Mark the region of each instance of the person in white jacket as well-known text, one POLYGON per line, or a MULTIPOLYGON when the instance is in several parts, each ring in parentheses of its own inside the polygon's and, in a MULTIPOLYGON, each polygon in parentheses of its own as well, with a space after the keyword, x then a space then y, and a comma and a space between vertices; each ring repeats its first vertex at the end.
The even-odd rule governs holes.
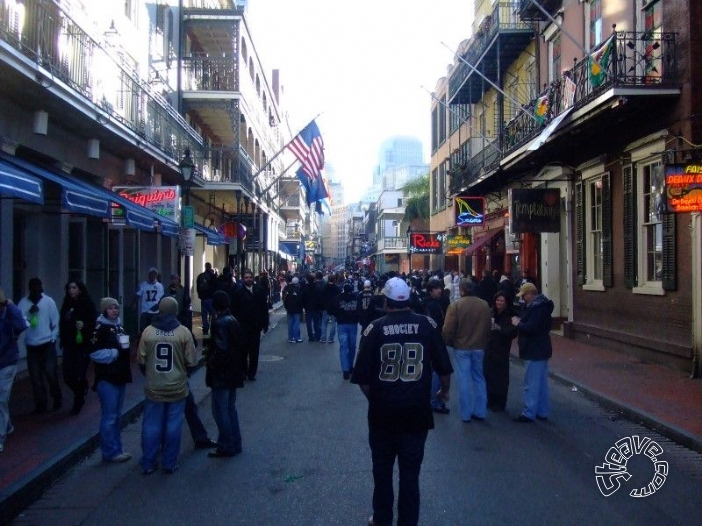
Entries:
POLYGON ((53 299, 44 293, 41 279, 34 277, 28 281, 29 294, 18 302, 18 307, 30 324, 26 332, 27 362, 35 405, 34 414, 47 412, 48 400, 44 379, 46 377, 53 402, 52 410, 57 412, 62 406, 62 394, 58 379, 56 342, 59 329, 59 314, 56 304, 53 299))

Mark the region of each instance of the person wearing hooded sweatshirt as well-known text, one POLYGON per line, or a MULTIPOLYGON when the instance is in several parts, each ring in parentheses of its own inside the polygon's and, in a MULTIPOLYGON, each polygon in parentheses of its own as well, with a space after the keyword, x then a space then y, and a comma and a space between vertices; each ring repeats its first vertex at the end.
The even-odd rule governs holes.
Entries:
POLYGON ((47 394, 43 377, 47 378, 50 393, 53 399, 53 410, 57 412, 62 406, 62 394, 58 378, 56 342, 59 329, 59 314, 56 304, 53 299, 44 293, 42 282, 38 277, 32 277, 28 283, 29 294, 18 302, 18 307, 29 322, 29 327, 25 333, 25 338, 27 353, 27 363, 35 405, 34 413, 44 413, 47 409, 47 394))
POLYGON ((530 282, 525 282, 520 287, 517 297, 524 299, 526 307, 521 318, 516 316, 512 317, 512 325, 518 329, 519 357, 526 362, 524 381, 524 408, 521 414, 515 418, 515 422, 532 423, 536 419, 544 421, 548 419, 549 408, 548 361, 552 355, 552 346, 550 335, 554 303, 544 295, 540 294, 536 286, 530 282))
POLYGON ((132 383, 129 338, 121 324, 119 302, 115 299, 107 297, 100 300, 100 310, 90 342, 91 351, 90 358, 94 364, 94 379, 93 390, 97 392, 101 407, 100 432, 100 445, 103 461, 113 463, 125 462, 131 459, 131 455, 123 451, 120 432, 120 421, 126 388, 126 383, 132 383))
POLYGON ((173 474, 178 468, 177 460, 180 449, 181 431, 188 388, 188 369, 197 366, 196 350, 190 331, 178 322, 177 316, 179 308, 176 300, 171 297, 163 297, 159 303, 158 312, 142 333, 137 352, 137 357, 140 368, 145 377, 145 397, 141 436, 142 450, 141 466, 144 476, 155 472, 160 452, 163 473, 173 474))
POLYGON ((27 329, 28 324, 18 307, 5 297, 3 289, 0 287, 0 453, 4 450, 6 438, 14 429, 10 419, 9 404, 10 396, 17 369, 17 363, 19 359, 19 352, 17 342, 19 335, 27 329))

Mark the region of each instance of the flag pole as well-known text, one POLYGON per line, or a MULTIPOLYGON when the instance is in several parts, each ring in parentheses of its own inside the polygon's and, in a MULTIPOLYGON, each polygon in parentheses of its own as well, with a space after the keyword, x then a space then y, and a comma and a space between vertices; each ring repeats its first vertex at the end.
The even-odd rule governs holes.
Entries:
POLYGON ((539 125, 541 124, 538 119, 524 108, 523 105, 506 93, 496 84, 485 75, 479 71, 471 64, 457 53, 452 50, 448 45, 443 42, 440 43, 443 45, 453 53, 455 57, 468 66, 472 71, 476 73, 495 89, 502 95, 518 107, 520 111, 526 114, 539 125))
POLYGON ((465 123, 473 133, 474 132, 483 139, 486 140, 488 145, 495 149, 498 153, 502 154, 502 150, 501 150, 496 146, 493 143, 489 138, 483 135, 477 130, 473 127, 472 127, 468 121, 471 115, 468 115, 465 119, 461 119, 462 116, 456 112, 448 105, 442 100, 438 98, 430 91, 422 85, 421 88, 428 92, 433 99, 439 103, 447 110, 453 115, 459 118, 460 122, 459 126, 465 123))
POLYGON ((320 116, 323 114, 320 112, 304 127, 297 132, 288 143, 287 143, 277 152, 270 158, 266 164, 262 167, 252 176, 251 181, 255 180, 279 155, 285 151, 290 144, 313 122, 320 116))
MULTIPOLYGON (((263 190, 262 193, 263 194, 267 193, 292 167, 298 162, 297 159, 295 159, 263 190)), ((277 194, 273 196, 272 195, 271 200, 276 198, 278 194, 277 194)))

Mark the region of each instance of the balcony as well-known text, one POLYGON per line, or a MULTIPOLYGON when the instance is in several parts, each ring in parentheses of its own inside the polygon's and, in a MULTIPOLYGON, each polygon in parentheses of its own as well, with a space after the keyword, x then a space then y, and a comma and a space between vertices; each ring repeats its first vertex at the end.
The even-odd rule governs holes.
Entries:
POLYGON ((377 253, 406 253, 408 248, 408 237, 386 237, 377 239, 377 253))
MULTIPOLYGON (((501 80, 507 69, 527 47, 534 37, 534 29, 532 24, 523 21, 519 16, 519 0, 497 2, 491 15, 486 16, 480 27, 469 43, 465 52, 457 51, 460 56, 494 83, 500 86, 501 80)), ((471 68, 456 57, 454 69, 449 78, 449 99, 451 104, 475 104, 491 86, 471 68)))
POLYGON ((509 155, 541 134, 555 119, 564 117, 563 112, 575 113, 594 103, 598 107, 612 105, 618 97, 626 95, 627 101, 637 98, 643 103, 653 97, 676 95, 680 93, 676 56, 676 33, 624 32, 614 32, 611 38, 601 46, 598 54, 602 57, 600 63, 604 72, 597 74, 592 72, 594 65, 589 56, 577 62, 571 70, 565 72, 562 77, 552 83, 536 98, 523 107, 523 111, 505 125, 504 154, 509 155))
POLYGON ((201 138, 165 99, 151 90, 149 84, 135 73, 136 66, 107 37, 100 43, 72 19, 70 13, 55 3, 41 0, 25 0, 22 4, 3 1, 0 16, 0 61, 10 66, 18 76, 23 72, 27 77, 24 82, 38 83, 60 95, 56 97, 41 89, 43 100, 26 102, 39 102, 44 108, 66 116, 66 120, 75 119, 75 107, 80 108, 84 114, 83 122, 114 123, 123 130, 124 138, 133 143, 150 145, 160 157, 164 155, 177 164, 186 148, 196 151, 201 148, 201 138))
MULTIPOLYGON (((519 12, 521 19, 526 22, 545 21, 549 18, 537 7, 535 0, 521 0, 519 12)), ((553 17, 562 5, 562 0, 538 0, 539 4, 553 17)))

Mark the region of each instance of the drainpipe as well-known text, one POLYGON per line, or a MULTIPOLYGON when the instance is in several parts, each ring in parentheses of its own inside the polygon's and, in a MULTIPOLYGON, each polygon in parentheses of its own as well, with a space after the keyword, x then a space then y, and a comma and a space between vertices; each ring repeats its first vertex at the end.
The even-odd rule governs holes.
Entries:
POLYGON ((695 378, 699 377, 702 360, 702 251, 702 215, 698 212, 696 213, 691 213, 691 222, 690 226, 691 236, 691 270, 692 274, 691 278, 692 294, 692 328, 691 332, 692 340, 693 362, 690 377, 695 378))

